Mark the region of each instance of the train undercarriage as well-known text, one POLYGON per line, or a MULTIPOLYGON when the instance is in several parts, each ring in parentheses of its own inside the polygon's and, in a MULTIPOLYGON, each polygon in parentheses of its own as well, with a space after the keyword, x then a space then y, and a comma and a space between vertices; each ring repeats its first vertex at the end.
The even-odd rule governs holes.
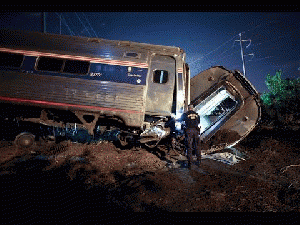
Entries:
MULTIPOLYGON (((98 143, 104 141, 111 141, 123 148, 136 145, 144 145, 150 148, 156 147, 159 142, 170 134, 170 129, 163 127, 167 119, 159 117, 155 118, 148 118, 149 128, 140 129, 125 126, 123 122, 120 118, 111 116, 105 116, 88 112, 58 110, 56 109, 48 109, 37 107, 17 105, 7 103, 2 105, 1 112, 1 122, 2 132, 1 136, 3 140, 13 141, 18 148, 28 149, 33 146, 38 142, 43 141, 49 141, 57 143, 64 140, 69 140, 73 142, 84 143, 98 143)), ((177 137, 181 137, 182 132, 178 131, 177 137)))

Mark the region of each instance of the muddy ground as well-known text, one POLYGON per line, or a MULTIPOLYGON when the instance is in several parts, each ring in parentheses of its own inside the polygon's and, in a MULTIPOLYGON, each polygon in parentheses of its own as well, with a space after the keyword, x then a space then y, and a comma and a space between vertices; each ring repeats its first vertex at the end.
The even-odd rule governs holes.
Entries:
POLYGON ((101 215, 114 212, 240 212, 281 212, 300 211, 300 161, 299 157, 300 153, 299 132, 286 130, 270 130, 259 128, 254 131, 244 140, 236 146, 239 150, 247 155, 246 159, 232 166, 216 161, 208 159, 204 159, 200 168, 193 166, 191 171, 186 168, 185 159, 172 152, 170 158, 164 156, 165 148, 151 150, 144 148, 134 148, 123 150, 108 142, 88 145, 68 142, 41 144, 28 151, 18 150, 9 142, 1 142, 0 152, 1 156, 1 186, 2 204, 5 208, 5 215, 13 219, 15 214, 26 214, 34 217, 49 216, 53 214, 64 215, 68 218, 75 218, 78 223, 82 220, 82 215, 101 215))

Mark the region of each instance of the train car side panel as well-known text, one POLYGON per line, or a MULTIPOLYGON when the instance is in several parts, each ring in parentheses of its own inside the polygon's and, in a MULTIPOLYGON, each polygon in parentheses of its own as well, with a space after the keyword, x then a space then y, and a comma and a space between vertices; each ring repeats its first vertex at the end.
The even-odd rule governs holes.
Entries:
POLYGON ((56 76, 52 76, 31 74, 25 74, 13 71, 6 71, 0 73, 0 100, 5 101, 10 101, 22 104, 43 105, 41 106, 69 109, 77 109, 86 111, 90 111, 102 113, 106 113, 110 115, 116 115, 121 112, 125 124, 129 126, 141 126, 143 119, 143 112, 144 106, 143 99, 144 85, 133 85, 125 83, 117 83, 104 81, 90 80, 86 80, 56 76))

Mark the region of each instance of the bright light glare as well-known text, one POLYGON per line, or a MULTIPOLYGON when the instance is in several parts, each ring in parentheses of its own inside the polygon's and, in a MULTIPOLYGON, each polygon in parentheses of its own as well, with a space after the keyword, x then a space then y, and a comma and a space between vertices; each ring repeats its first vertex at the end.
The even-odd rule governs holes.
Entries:
POLYGON ((177 120, 181 118, 182 115, 183 114, 178 112, 175 116, 175 120, 177 120))
POLYGON ((181 130, 181 123, 179 122, 175 122, 175 129, 177 130, 181 130))
POLYGON ((198 105, 195 107, 196 111, 200 116, 200 123, 201 127, 200 129, 200 133, 202 133, 208 129, 212 124, 212 123, 216 122, 216 118, 218 121, 218 119, 211 115, 211 114, 222 101, 229 97, 229 98, 233 99, 233 97, 223 88, 221 88, 203 101, 198 105))
POLYGON ((200 129, 200 133, 203 133, 210 125, 210 120, 207 118, 200 116, 200 122, 201 128, 200 129))
MULTIPOLYGON (((229 93, 225 90, 221 90, 218 94, 215 95, 212 99, 207 102, 201 107, 202 104, 199 105, 201 108, 196 112, 200 115, 206 115, 211 113, 219 104, 222 101, 228 97, 231 97, 229 93)), ((197 107, 198 109, 198 106, 197 107)))
POLYGON ((177 100, 179 103, 183 103, 185 99, 185 95, 183 90, 179 90, 178 93, 177 100))

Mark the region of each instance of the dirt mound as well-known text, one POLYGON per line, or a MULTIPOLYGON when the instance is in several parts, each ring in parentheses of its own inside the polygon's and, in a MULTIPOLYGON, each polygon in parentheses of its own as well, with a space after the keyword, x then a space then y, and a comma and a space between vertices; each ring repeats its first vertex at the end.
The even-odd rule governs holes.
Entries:
MULTIPOLYGON (((164 167, 170 162, 163 157, 163 152, 155 153, 143 148, 123 150, 116 148, 114 144, 106 142, 98 144, 80 144, 68 142, 38 146, 28 153, 17 149, 8 143, 3 142, 0 149, 2 164, 1 170, 2 178, 7 180, 11 177, 12 182, 16 182, 15 176, 20 177, 16 180, 22 179, 27 170, 34 177, 33 166, 38 165, 37 161, 42 160, 46 162, 37 174, 48 174, 46 178, 55 180, 57 176, 61 176, 63 185, 70 185, 71 189, 80 187, 82 193, 96 199, 101 198, 97 204, 105 204, 109 202, 132 211, 223 211, 227 212, 236 211, 278 212, 289 211, 299 211, 300 201, 299 168, 300 170, 299 150, 290 137, 279 137, 273 133, 256 130, 236 147, 242 152, 246 154, 247 158, 234 165, 227 165, 221 162, 204 158, 200 169, 188 170, 182 162, 179 168, 168 169, 164 167), (16 172, 19 164, 25 163, 20 172, 16 172)), ((43 177, 34 180, 29 184, 37 182, 41 184, 45 181, 43 177)), ((10 189, 9 182, 2 187, 4 191, 10 189)), ((65 199, 75 204, 72 199, 67 193, 65 199)), ((21 193, 13 192, 11 196, 17 197, 21 193)), ((30 179, 31 175, 25 175, 26 179, 30 179)), ((87 201, 86 205, 93 204, 87 201)), ((298 138, 297 133, 293 137, 298 138)))

